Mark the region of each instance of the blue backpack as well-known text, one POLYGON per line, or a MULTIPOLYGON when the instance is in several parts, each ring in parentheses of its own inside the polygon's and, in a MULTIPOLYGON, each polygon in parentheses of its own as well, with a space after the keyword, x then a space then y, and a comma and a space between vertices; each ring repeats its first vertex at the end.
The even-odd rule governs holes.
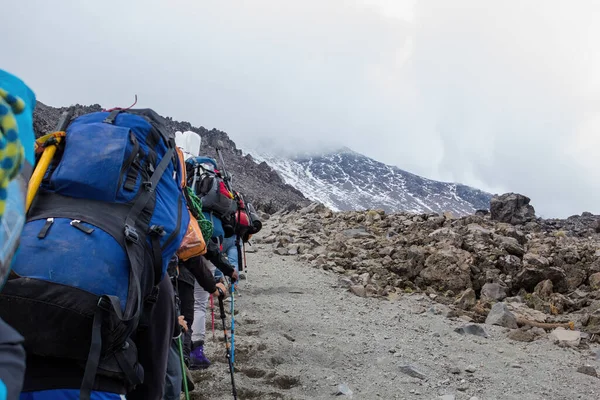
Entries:
POLYGON ((148 325, 153 305, 158 293, 157 285, 164 278, 169 261, 179 247, 190 222, 182 187, 185 177, 175 146, 174 135, 166 130, 163 119, 150 109, 134 110, 90 113, 74 119, 66 130, 66 136, 44 178, 38 194, 29 212, 13 268, 17 276, 8 280, 0 299, 0 316, 25 336, 25 347, 29 355, 73 359, 85 368, 81 389, 81 398, 88 398, 97 375, 123 380, 123 387, 128 391, 143 381, 143 369, 137 359, 137 351, 133 336, 138 330, 148 325))

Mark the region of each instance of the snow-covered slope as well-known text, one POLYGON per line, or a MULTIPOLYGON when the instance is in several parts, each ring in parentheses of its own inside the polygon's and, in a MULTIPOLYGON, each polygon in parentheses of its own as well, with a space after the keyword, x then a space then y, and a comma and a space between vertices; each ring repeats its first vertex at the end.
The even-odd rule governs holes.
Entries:
POLYGON ((346 148, 339 151, 320 155, 307 155, 288 158, 251 150, 250 154, 258 161, 265 161, 288 183, 303 193, 309 199, 321 202, 333 210, 383 209, 387 212, 402 211, 443 213, 449 211, 458 216, 474 213, 478 209, 489 209, 491 194, 465 185, 430 180, 410 173, 393 166, 389 166, 346 148))

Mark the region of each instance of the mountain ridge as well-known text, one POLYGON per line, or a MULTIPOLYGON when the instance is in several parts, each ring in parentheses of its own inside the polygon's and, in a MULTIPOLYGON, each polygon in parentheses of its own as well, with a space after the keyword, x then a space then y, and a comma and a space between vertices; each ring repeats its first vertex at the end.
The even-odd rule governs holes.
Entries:
MULTIPOLYGON (((266 163, 257 162, 250 156, 243 153, 229 137, 227 133, 214 128, 210 130, 203 127, 196 127, 186 121, 177 121, 169 117, 163 117, 167 128, 173 131, 193 131, 202 137, 201 154, 219 160, 216 150, 217 146, 221 149, 227 171, 233 175, 233 183, 234 189, 243 193, 247 201, 252 202, 256 208, 269 213, 284 209, 297 209, 309 204, 309 200, 304 197, 300 191, 284 182, 278 174, 266 163)), ((74 111, 74 117, 87 113, 102 111, 102 107, 98 104, 86 106, 77 104, 67 107, 53 107, 38 101, 34 113, 34 128, 37 137, 54 130, 62 112, 70 108, 74 111)))

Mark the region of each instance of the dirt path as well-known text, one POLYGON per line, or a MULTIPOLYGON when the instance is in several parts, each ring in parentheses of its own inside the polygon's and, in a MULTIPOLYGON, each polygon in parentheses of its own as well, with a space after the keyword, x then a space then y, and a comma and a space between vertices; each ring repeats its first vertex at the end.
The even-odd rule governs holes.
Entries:
MULTIPOLYGON (((563 349, 543 339, 530 343, 515 342, 506 338, 506 329, 493 326, 483 326, 490 337, 464 336, 454 332, 454 328, 464 325, 464 321, 448 319, 429 310, 436 304, 421 295, 404 296, 392 301, 356 297, 345 290, 337 287, 338 276, 332 273, 310 268, 289 257, 274 255, 270 245, 255 245, 259 252, 248 254, 248 281, 242 281, 241 297, 236 298, 236 380, 239 399, 333 399, 340 383, 346 383, 353 392, 352 399, 436 399, 444 395, 454 395, 456 400, 477 398, 481 400, 522 399, 600 399, 600 379, 576 372, 581 365, 600 366, 590 350, 563 349)), ((208 370, 195 373, 197 388, 191 399, 232 399, 230 379, 226 363, 221 324, 217 317, 217 343, 209 339, 207 345, 208 356, 214 364, 208 370)))

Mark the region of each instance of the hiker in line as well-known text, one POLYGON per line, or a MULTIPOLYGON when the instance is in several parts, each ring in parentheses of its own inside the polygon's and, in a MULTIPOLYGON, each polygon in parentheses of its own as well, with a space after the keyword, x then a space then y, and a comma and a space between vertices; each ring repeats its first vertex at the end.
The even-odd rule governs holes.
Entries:
MULTIPOLYGON (((235 213, 235 223, 234 234, 223 239, 223 252, 226 254, 229 261, 235 268, 241 279, 245 279, 245 271, 240 271, 240 268, 243 264, 243 252, 242 247, 244 243, 248 243, 252 236, 260 231, 262 227, 262 223, 259 218, 251 203, 246 204, 243 194, 239 192, 235 192, 235 196, 237 201, 237 210, 235 213)), ((222 279, 222 275, 218 270, 215 274, 216 279, 222 279)), ((236 292, 239 286, 239 281, 234 287, 236 292)))
POLYGON ((168 274, 160 283, 158 297, 152 315, 152 319, 147 329, 140 330, 136 338, 136 343, 138 347, 138 359, 144 370, 144 379, 142 383, 136 386, 134 390, 126 394, 127 400, 161 400, 165 389, 165 379, 167 368, 168 357, 173 335, 179 325, 178 316, 175 312, 174 293, 168 274))
MULTIPOLYGON (((217 296, 218 294, 201 284, 198 280, 194 285, 193 292, 193 303, 188 300, 185 304, 186 310, 186 320, 191 327, 186 345, 191 351, 188 353, 190 357, 189 364, 191 370, 205 369, 212 365, 204 353, 204 349, 206 328, 206 312, 210 295, 217 296), (191 319, 187 319, 189 314, 191 314, 191 319)), ((238 275, 234 265, 230 264, 225 253, 220 249, 224 234, 224 229, 221 220, 215 217, 206 211, 202 213, 213 226, 210 239, 208 240, 209 252, 213 254, 218 253, 219 257, 215 260, 215 257, 206 257, 210 260, 218 261, 218 263, 208 262, 207 267, 211 274, 205 277, 211 280, 213 284, 218 285, 224 289, 225 280, 215 278, 215 274, 222 272, 222 266, 227 266, 231 271, 224 271, 226 276, 229 276, 233 282, 237 282, 238 275)), ((229 293, 225 289, 223 293, 229 293)))
POLYGON ((174 294, 175 315, 178 317, 178 321, 180 325, 179 329, 175 328, 169 351, 165 379, 165 388, 163 400, 179 400, 181 392, 183 373, 180 361, 178 344, 177 339, 179 338, 182 329, 187 329, 187 326, 181 326, 181 321, 179 318, 180 313, 177 303, 178 298, 177 277, 178 273, 177 268, 178 258, 175 254, 170 260, 167 272, 173 286, 174 294))
MULTIPOLYGON (((193 285, 189 284, 189 277, 184 277, 185 281, 183 285, 179 287, 179 293, 181 301, 182 314, 183 314, 187 324, 190 329, 185 333, 184 340, 184 355, 186 364, 192 369, 197 369, 202 368, 206 360, 203 353, 203 330, 199 338, 199 324, 205 325, 202 316, 198 316, 194 314, 195 305, 205 297, 200 293, 206 293, 206 299, 209 293, 218 296, 218 289, 227 292, 226 286, 220 282, 216 282, 212 273, 216 269, 214 264, 207 260, 206 255, 192 258, 183 262, 180 261, 180 271, 189 271, 194 278, 193 285)), ((234 268, 225 261, 221 255, 217 257, 209 257, 215 260, 219 260, 216 264, 234 281, 238 280, 234 268)))
POLYGON ((179 324, 173 333, 173 338, 169 352, 167 364, 165 390, 163 400, 179 400, 182 392, 183 379, 187 379, 187 390, 193 390, 193 381, 187 377, 183 370, 180 351, 181 339, 182 334, 188 331, 188 327, 182 314, 181 316, 179 293, 179 284, 178 277, 180 272, 178 267, 179 259, 175 254, 172 258, 169 264, 168 273, 172 283, 174 291, 175 308, 175 312, 178 317, 179 324))
MULTIPOLYGON (((0 69, 0 164, 2 168, 0 175, 0 221, 8 230, 0 230, 0 248, 4 250, 0 255, 0 290, 9 274, 13 255, 17 249, 19 237, 23 228, 23 221, 25 214, 25 199, 26 183, 31 175, 34 155, 33 109, 35 105, 35 94, 25 83, 15 76, 0 69)), ((24 339, 19 333, 0 318, 0 399, 14 400, 18 398, 22 387, 25 370, 25 352, 22 345, 24 339)))
MULTIPOLYGON (((185 344, 182 350, 185 365, 190 367, 191 337, 190 327, 193 322, 194 283, 198 284, 205 290, 217 296, 220 292, 226 293, 227 289, 222 283, 215 283, 211 269, 216 268, 202 256, 196 256, 183 261, 174 256, 169 265, 169 272, 175 292, 175 304, 180 326, 184 329, 182 333, 178 326, 175 333, 169 356, 166 379, 165 400, 178 399, 181 391, 181 379, 187 379, 183 374, 177 339, 183 334, 185 344)), ((221 262, 217 262, 222 269, 235 280, 237 277, 233 268, 226 263, 221 256, 221 262)), ((219 257, 214 246, 209 246, 206 256, 218 261, 219 257)), ((188 385, 194 383, 188 379, 188 385)))
POLYGON ((223 283, 215 281, 213 272, 217 269, 230 278, 232 282, 238 281, 238 275, 233 265, 228 262, 227 258, 218 245, 212 238, 216 234, 218 235, 222 228, 220 221, 212 223, 206 219, 206 215, 202 211, 200 203, 193 192, 188 187, 187 196, 187 202, 192 218, 196 218, 203 235, 207 237, 206 244, 206 251, 204 255, 192 257, 186 260, 180 260, 179 265, 179 294, 181 302, 181 311, 189 328, 184 337, 184 362, 191 370, 209 367, 210 363, 204 355, 204 332, 205 314, 195 315, 195 311, 202 303, 205 309, 209 293, 217 295, 219 288, 226 293, 226 288, 223 283))
POLYGON ((22 334, 27 355, 25 376, 20 396, 22 400, 70 399, 95 400, 126 399, 162 400, 168 354, 177 319, 174 308, 174 292, 166 271, 169 260, 180 246, 189 226, 183 194, 184 168, 175 150, 174 138, 166 128, 165 121, 152 110, 120 109, 88 113, 72 120, 69 108, 63 114, 55 131, 36 140, 36 150, 40 155, 32 177, 45 179, 31 179, 26 208, 27 218, 20 240, 20 247, 12 265, 15 274, 9 277, 0 296, 0 316, 22 334), (101 134, 108 146, 99 146, 88 138, 101 134))
MULTIPOLYGON (((207 252, 202 259, 192 259, 180 262, 181 276, 184 282, 180 289, 180 293, 182 304, 182 312, 190 329, 185 336, 185 357, 187 365, 192 369, 206 368, 211 364, 204 354, 205 316, 209 295, 215 292, 215 287, 218 283, 214 278, 213 272, 216 268, 234 282, 238 281, 238 274, 234 265, 230 264, 221 247, 225 227, 219 218, 212 218, 212 208, 224 204, 225 210, 233 210, 234 203, 223 190, 222 180, 202 165, 207 162, 214 165, 214 160, 197 156, 200 144, 196 136, 195 143, 186 150, 185 137, 182 136, 178 144, 188 156, 186 163, 186 171, 188 187, 186 191, 187 203, 191 213, 197 219, 207 243, 207 252), (190 275, 185 272, 187 268, 196 278, 191 280, 190 275), (191 269, 195 266, 191 262, 196 263, 196 273, 191 269), (203 276, 199 276, 199 271, 203 271, 203 276)), ((187 132, 192 135, 197 135, 192 132, 187 132)))

